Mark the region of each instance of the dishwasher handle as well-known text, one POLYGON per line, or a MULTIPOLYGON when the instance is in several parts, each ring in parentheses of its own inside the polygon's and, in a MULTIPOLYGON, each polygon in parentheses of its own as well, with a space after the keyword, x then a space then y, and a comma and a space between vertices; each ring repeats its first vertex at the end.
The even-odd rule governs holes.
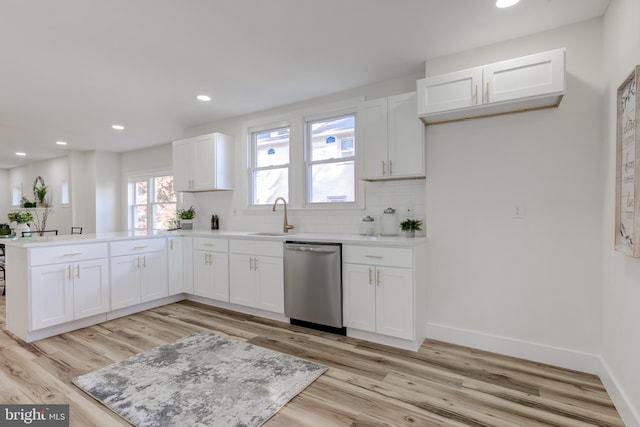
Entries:
POLYGON ((335 245, 316 245, 318 246, 311 245, 307 245, 303 244, 297 245, 288 244, 285 246, 285 250, 290 251, 304 252, 323 253, 334 253, 339 251, 339 246, 335 245))

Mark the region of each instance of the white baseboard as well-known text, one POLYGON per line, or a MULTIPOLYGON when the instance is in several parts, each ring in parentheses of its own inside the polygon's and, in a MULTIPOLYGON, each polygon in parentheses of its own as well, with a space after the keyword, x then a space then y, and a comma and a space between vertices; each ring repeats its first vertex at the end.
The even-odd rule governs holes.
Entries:
POLYGON ((615 377, 604 360, 598 355, 511 338, 427 322, 426 331, 427 338, 484 350, 510 356, 592 374, 599 376, 623 421, 627 427, 640 427, 640 415, 619 385, 615 377))
POLYGON ((601 358, 601 370, 599 376, 612 400, 626 427, 640 427, 640 408, 635 408, 626 394, 620 386, 615 376, 614 376, 605 360, 601 358))
POLYGON ((438 340, 511 356, 583 372, 599 375, 601 369, 600 356, 552 346, 475 331, 457 328, 428 322, 426 332, 427 338, 438 340))

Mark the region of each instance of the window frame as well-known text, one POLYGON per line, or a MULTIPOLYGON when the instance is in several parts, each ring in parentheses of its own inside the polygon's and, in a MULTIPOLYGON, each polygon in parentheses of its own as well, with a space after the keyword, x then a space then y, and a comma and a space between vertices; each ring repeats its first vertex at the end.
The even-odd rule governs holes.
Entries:
POLYGON ((254 177, 256 172, 283 169, 287 170, 287 195, 276 194, 274 197, 285 197, 288 203, 291 196, 291 187, 292 153, 291 147, 292 143, 292 127, 289 120, 278 120, 247 128, 247 187, 247 207, 254 209, 263 209, 271 206, 271 202, 259 204, 254 204, 256 186, 254 177), (285 128, 289 128, 288 155, 288 163, 275 165, 263 166, 257 166, 258 155, 257 152, 257 142, 255 136, 260 133, 280 130, 285 128))
POLYGON ((156 191, 155 190, 155 179, 159 177, 171 176, 173 180, 174 177, 172 171, 158 171, 160 172, 130 175, 127 180, 127 230, 133 232, 146 232, 150 233, 164 229, 157 228, 153 228, 155 220, 156 208, 159 205, 174 205, 174 211, 177 210, 179 201, 179 192, 173 190, 175 197, 175 202, 159 202, 155 200, 156 191), (136 209, 139 206, 146 206, 147 212, 147 222, 145 228, 138 228, 134 226, 136 209), (144 205, 136 203, 135 188, 135 184, 146 181, 147 187, 147 201, 144 205))
MULTIPOLYGON (((357 141, 357 128, 358 124, 357 109, 355 106, 352 108, 348 108, 337 111, 331 111, 305 116, 303 124, 304 128, 304 154, 303 163, 304 185, 303 195, 304 201, 303 205, 305 208, 318 209, 340 209, 359 208, 358 170, 357 141), (311 202, 312 190, 312 167, 316 165, 339 164, 337 163, 348 162, 353 162, 354 173, 353 178, 353 190, 354 200, 349 202, 311 202), (352 142, 352 154, 348 157, 343 157, 319 160, 312 160, 311 155, 313 151, 312 125, 318 121, 338 119, 353 116, 354 124, 352 142)), ((335 141, 341 144, 343 140, 335 141)))

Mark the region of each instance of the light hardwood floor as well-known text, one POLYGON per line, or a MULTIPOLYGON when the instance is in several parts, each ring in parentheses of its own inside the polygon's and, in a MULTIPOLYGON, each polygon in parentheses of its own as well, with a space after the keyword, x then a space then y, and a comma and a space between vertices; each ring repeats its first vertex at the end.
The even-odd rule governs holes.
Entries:
POLYGON ((330 366, 328 371, 289 403, 265 425, 270 426, 533 426, 624 426, 598 377, 436 341, 426 341, 418 352, 406 351, 315 331, 189 302, 181 302, 58 336, 26 344, 8 334, 4 326, 5 298, 0 298, 0 403, 70 403, 71 426, 120 426, 128 424, 71 384, 72 378, 199 331, 214 331, 261 346, 308 359, 330 366))

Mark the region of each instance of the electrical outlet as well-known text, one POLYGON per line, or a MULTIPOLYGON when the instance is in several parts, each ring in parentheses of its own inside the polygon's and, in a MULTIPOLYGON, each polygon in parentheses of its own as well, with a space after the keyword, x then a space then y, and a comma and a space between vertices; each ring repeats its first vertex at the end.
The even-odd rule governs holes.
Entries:
POLYGON ((524 204, 522 203, 515 203, 512 207, 512 218, 515 219, 523 219, 524 217, 524 204))
POLYGON ((413 218, 413 209, 410 205, 406 210, 406 214, 407 218, 413 218))

